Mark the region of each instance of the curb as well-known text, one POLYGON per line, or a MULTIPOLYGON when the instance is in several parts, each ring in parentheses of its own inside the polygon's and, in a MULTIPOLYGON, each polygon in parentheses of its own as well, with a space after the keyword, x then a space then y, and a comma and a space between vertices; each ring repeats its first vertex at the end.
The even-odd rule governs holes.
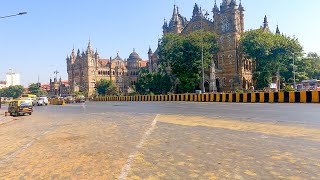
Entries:
POLYGON ((128 96, 120 96, 98 97, 93 100, 95 101, 176 101, 199 102, 218 102, 241 103, 320 103, 320 91, 302 91, 300 92, 273 92, 239 93, 221 93, 199 94, 183 94, 161 95, 150 95, 128 96))

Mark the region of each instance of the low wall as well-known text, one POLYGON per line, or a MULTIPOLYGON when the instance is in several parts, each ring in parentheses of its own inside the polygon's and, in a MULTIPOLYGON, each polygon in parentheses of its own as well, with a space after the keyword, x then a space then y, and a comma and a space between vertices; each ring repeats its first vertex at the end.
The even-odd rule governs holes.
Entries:
POLYGON ((49 102, 50 105, 65 105, 65 101, 64 100, 56 99, 50 99, 49 102))
POLYGON ((271 92, 267 93, 263 92, 255 93, 243 93, 239 94, 233 93, 224 93, 202 94, 185 94, 163 95, 150 95, 128 96, 101 97, 94 98, 95 101, 178 101, 201 102, 225 102, 248 103, 320 103, 320 91, 304 91, 302 92, 271 92))

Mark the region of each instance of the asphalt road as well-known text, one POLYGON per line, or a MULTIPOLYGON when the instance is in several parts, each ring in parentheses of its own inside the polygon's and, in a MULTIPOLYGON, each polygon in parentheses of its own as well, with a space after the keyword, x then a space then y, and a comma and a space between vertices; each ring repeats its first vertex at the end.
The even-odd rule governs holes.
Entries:
POLYGON ((35 107, 34 115, 17 118, 13 121, 0 125, 0 179, 320 179, 320 105, 316 104, 245 104, 211 103, 159 102, 90 102, 83 104, 76 104, 61 106, 35 107))

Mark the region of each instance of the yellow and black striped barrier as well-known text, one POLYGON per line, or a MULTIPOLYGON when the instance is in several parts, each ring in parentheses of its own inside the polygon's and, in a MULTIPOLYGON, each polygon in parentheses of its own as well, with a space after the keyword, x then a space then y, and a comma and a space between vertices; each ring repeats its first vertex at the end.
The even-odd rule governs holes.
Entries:
POLYGON ((181 94, 159 95, 150 95, 128 96, 122 96, 102 97, 98 97, 93 100, 98 101, 176 101, 199 102, 217 102, 250 103, 320 103, 320 91, 303 91, 299 92, 268 92, 246 93, 221 93, 199 94, 181 94))
POLYGON ((65 105, 65 100, 59 99, 49 99, 49 104, 52 105, 65 105))

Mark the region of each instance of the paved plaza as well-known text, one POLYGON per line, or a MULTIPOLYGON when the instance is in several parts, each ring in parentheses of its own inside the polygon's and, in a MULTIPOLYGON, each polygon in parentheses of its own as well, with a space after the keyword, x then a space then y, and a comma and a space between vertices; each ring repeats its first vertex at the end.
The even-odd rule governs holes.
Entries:
POLYGON ((33 116, 18 117, 14 120, 0 124, 0 179, 293 179, 320 179, 320 113, 318 104, 246 104, 212 103, 162 102, 91 102, 84 104, 76 104, 61 106, 35 107, 33 116))

